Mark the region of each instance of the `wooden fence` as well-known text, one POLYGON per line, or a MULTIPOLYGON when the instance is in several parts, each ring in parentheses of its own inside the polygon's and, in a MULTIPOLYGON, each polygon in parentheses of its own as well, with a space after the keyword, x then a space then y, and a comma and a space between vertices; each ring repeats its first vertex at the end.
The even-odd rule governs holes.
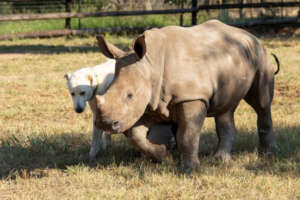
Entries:
MULTIPOLYGON (((92 12, 82 13, 78 12, 72 13, 72 0, 65 0, 66 12, 60 13, 34 14, 24 14, 4 15, 0 15, 0 22, 9 21, 34 20, 66 19, 65 26, 66 29, 49 31, 45 32, 29 33, 10 35, 0 35, 0 39, 24 38, 41 37, 49 37, 54 36, 69 35, 90 34, 108 31, 114 31, 125 30, 130 29, 125 27, 121 28, 115 27, 116 28, 89 29, 71 30, 71 19, 74 18, 102 17, 107 16, 124 16, 145 15, 168 14, 176 14, 191 13, 191 25, 195 25, 197 22, 197 13, 202 10, 229 9, 259 8, 294 7, 300 7, 300 2, 295 1, 287 2, 274 2, 252 3, 242 3, 244 2, 232 4, 210 5, 198 5, 198 0, 193 0, 190 8, 171 9, 163 10, 155 10, 121 11, 99 12, 92 12)), ((248 26, 260 24, 292 23, 299 23, 298 17, 291 17, 293 18, 285 19, 253 20, 253 21, 233 24, 231 25, 242 26, 248 26)), ((137 27, 133 29, 142 29, 147 27, 137 27)))

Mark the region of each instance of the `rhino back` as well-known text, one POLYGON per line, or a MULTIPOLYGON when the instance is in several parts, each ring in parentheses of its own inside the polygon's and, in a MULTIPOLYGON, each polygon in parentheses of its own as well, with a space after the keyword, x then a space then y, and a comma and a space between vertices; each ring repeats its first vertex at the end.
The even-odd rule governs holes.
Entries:
POLYGON ((206 103, 209 109, 208 113, 221 112, 234 106, 244 97, 251 86, 257 71, 262 66, 265 55, 265 51, 259 41, 251 34, 240 29, 229 26, 215 20, 213 20, 203 24, 189 28, 184 28, 172 26, 161 29, 166 36, 164 52, 164 71, 161 95, 162 95, 163 105, 167 105, 169 102, 175 104, 179 102, 200 99, 206 103))

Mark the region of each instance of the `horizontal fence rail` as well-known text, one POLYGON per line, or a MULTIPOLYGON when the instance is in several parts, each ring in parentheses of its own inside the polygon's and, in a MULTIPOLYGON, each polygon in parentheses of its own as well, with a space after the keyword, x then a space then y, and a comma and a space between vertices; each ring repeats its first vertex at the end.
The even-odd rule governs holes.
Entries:
POLYGON ((211 5, 202 5, 198 7, 198 10, 205 9, 230 9, 237 8, 241 9, 246 8, 266 8, 285 7, 295 7, 300 6, 300 2, 296 2, 295 1, 291 2, 271 2, 253 3, 243 3, 229 4, 211 5))
POLYGON ((287 7, 295 7, 300 6, 300 2, 267 2, 265 3, 252 3, 240 4, 242 3, 234 4, 208 5, 201 5, 195 8, 176 9, 160 10, 155 10, 147 11, 143 10, 139 11, 118 11, 102 12, 80 13, 71 13, 67 12, 59 13, 37 14, 28 14, 6 15, 0 15, 0 21, 10 21, 33 20, 40 20, 55 19, 78 18, 96 17, 115 16, 123 16, 144 15, 167 14, 171 14, 188 13, 197 12, 201 10, 222 9, 232 9, 239 8, 237 9, 250 8, 264 8, 287 7))
POLYGON ((4 15, 0 16, 0 21, 11 21, 30 20, 37 20, 54 19, 75 18, 97 17, 114 16, 129 16, 140 15, 161 14, 172 14, 185 13, 189 13, 195 11, 197 11, 197 7, 196 9, 190 9, 176 9, 162 10, 142 11, 116 11, 104 12, 84 13, 67 13, 69 12, 61 13, 41 14, 31 14, 11 15, 4 15))
MULTIPOLYGON (((241 15, 242 9, 263 8, 275 8, 298 7, 298 16, 293 15, 293 17, 280 18, 268 19, 256 19, 244 20, 239 22, 227 23, 231 25, 241 27, 249 27, 259 25, 288 24, 300 24, 300 0, 296 1, 282 2, 272 2, 250 3, 243 3, 243 0, 238 3, 211 5, 199 5, 200 1, 195 0, 191 0, 188 8, 183 6, 183 0, 180 8, 173 9, 145 10, 122 11, 88 12, 81 12, 82 0, 48 0, 44 1, 32 0, 7 0, 4 2, 18 2, 20 6, 27 4, 28 7, 37 8, 41 3, 45 3, 48 5, 46 10, 40 12, 48 12, 41 14, 10 14, 0 15, 0 22, 13 21, 27 21, 42 20, 65 19, 65 25, 64 29, 47 31, 29 32, 14 34, 0 34, 0 40, 7 40, 17 38, 53 37, 57 36, 76 35, 99 34, 97 33, 126 31, 131 32, 141 32, 152 27, 119 27, 97 28, 87 28, 83 29, 81 28, 80 19, 84 18, 97 17, 120 16, 131 16, 152 15, 181 14, 180 23, 183 26, 183 14, 187 13, 191 13, 191 25, 197 24, 197 13, 200 11, 238 9, 240 9, 240 17, 241 15), (71 18, 78 18, 79 25, 77 29, 72 29, 71 24, 71 18), (49 13, 48 9, 52 6, 60 9, 64 12, 55 11, 55 13, 49 13), (76 3, 78 3, 79 7, 75 7, 76 3)), ((6 4, 3 4, 5 9, 6 4)), ((92 5, 97 5, 92 3, 92 5)))

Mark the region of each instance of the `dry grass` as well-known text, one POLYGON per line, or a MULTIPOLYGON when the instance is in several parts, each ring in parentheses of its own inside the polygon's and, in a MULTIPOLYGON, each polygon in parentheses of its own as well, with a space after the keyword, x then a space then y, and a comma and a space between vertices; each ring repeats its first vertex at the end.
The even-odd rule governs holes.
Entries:
MULTIPOLYGON (((89 110, 79 115, 74 113, 63 75, 67 72, 101 63, 105 59, 98 51, 94 38, 64 38, 4 41, 0 41, 0 144, 0 199, 159 199, 300 199, 300 193, 300 56, 300 40, 295 38, 288 39, 280 38, 273 39, 267 38, 263 39, 269 51, 277 54, 282 64, 281 72, 276 76, 276 88, 273 106, 273 118, 276 137, 281 150, 274 158, 261 158, 257 156, 256 115, 243 101, 236 112, 236 123, 239 134, 233 153, 233 161, 227 164, 215 162, 212 157, 217 140, 212 119, 207 119, 201 135, 200 157, 201 169, 187 177, 178 173, 176 169, 176 160, 170 155, 161 165, 139 156, 121 135, 114 135, 111 149, 102 153, 94 163, 88 163, 88 156, 92 129, 91 124, 91 114, 89 110)), ((125 49, 131 43, 131 39, 124 37, 109 37, 125 49)))

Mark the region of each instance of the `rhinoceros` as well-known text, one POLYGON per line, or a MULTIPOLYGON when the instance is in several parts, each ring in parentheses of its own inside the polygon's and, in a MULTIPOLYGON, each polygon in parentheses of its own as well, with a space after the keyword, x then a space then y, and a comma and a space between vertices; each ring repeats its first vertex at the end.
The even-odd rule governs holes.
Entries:
POLYGON ((271 103, 273 98, 274 82, 274 76, 279 70, 279 63, 276 57, 278 71, 274 70, 262 43, 254 36, 244 30, 230 26, 216 20, 211 20, 199 25, 187 28, 176 26, 167 26, 160 29, 155 28, 146 31, 134 40, 133 51, 125 52, 108 42, 101 36, 97 36, 98 44, 103 54, 110 58, 116 59, 116 67, 115 78, 107 91, 104 95, 96 95, 97 106, 99 114, 96 120, 96 126, 104 130, 115 132, 124 132, 135 146, 143 152, 158 160, 163 160, 165 153, 163 147, 147 141, 146 134, 152 123, 172 122, 177 124, 176 137, 177 147, 180 153, 180 169, 184 172, 190 172, 199 165, 198 153, 199 143, 199 133, 206 117, 214 117, 219 141, 215 154, 216 159, 229 160, 233 142, 236 136, 236 130, 234 122, 234 113, 239 103, 243 99, 256 111, 259 140, 259 153, 272 153, 277 147, 273 132, 271 112, 271 103))

